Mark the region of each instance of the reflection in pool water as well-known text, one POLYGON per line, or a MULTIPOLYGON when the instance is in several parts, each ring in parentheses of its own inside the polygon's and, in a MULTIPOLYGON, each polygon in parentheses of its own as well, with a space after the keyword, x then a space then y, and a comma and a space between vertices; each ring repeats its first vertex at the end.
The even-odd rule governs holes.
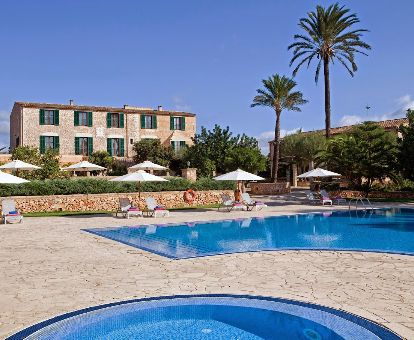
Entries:
POLYGON ((221 221, 201 222, 178 225, 154 225, 142 227, 121 227, 88 229, 89 232, 121 242, 171 258, 184 258, 229 253, 253 251, 285 249, 335 249, 375 251, 414 254, 414 209, 381 209, 370 211, 346 211, 323 213, 317 213, 261 218, 251 218, 221 221))

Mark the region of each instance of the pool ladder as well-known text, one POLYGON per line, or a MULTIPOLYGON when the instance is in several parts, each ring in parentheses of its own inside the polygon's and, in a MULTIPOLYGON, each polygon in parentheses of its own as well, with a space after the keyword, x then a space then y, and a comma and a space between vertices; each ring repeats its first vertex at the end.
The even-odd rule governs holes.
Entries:
POLYGON ((351 198, 349 202, 349 210, 351 209, 351 205, 354 201, 355 203, 355 210, 358 210, 358 202, 360 202, 364 210, 370 209, 372 210, 374 209, 369 199, 367 198, 351 198))

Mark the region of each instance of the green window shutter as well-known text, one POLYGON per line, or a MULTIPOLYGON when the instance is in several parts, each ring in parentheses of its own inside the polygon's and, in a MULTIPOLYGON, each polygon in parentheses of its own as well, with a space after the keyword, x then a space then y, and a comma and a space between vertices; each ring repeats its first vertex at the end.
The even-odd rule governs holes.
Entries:
POLYGON ((41 154, 44 154, 45 152, 46 147, 45 146, 45 136, 40 136, 40 145, 39 150, 41 154))
POLYGON ((39 112, 39 123, 40 125, 44 125, 45 123, 45 114, 44 109, 40 109, 39 112))
POLYGON ((54 125, 58 126, 59 124, 59 110, 54 110, 54 125))
POLYGON ((107 114, 107 128, 111 128, 111 114, 109 111, 107 114))
POLYGON ((93 114, 92 112, 88 112, 88 126, 91 127, 93 126, 93 114))
POLYGON ((120 128, 124 128, 124 113, 120 113, 119 116, 119 123, 120 121, 119 126, 120 128))
POLYGON ((153 121, 153 126, 152 127, 153 129, 157 129, 157 117, 155 114, 153 117, 152 123, 153 121))
POLYGON ((140 117, 141 125, 141 129, 144 129, 145 127, 145 115, 141 115, 140 117))
POLYGON ((185 147, 186 146, 186 142, 184 141, 180 141, 180 147, 185 147))
POLYGON ((119 156, 124 157, 125 151, 124 149, 125 147, 124 139, 122 138, 120 138, 119 141, 119 147, 120 151, 119 149, 120 153, 119 156))
POLYGON ((78 111, 74 111, 74 126, 79 126, 79 113, 78 111))
POLYGON ((55 150, 59 150, 60 146, 59 136, 55 136, 53 141, 54 145, 54 148, 55 150))
POLYGON ((93 152, 93 139, 92 137, 88 137, 88 155, 91 155, 93 152))
POLYGON ((170 116, 170 130, 174 130, 174 117, 172 116, 170 116))
POLYGON ((79 137, 75 137, 75 155, 79 155, 80 153, 80 141, 79 137))
POLYGON ((175 149, 175 142, 173 141, 169 142, 171 143, 171 147, 174 151, 175 149))
POLYGON ((185 118, 186 117, 181 117, 181 130, 185 130, 186 129, 185 118))
POLYGON ((113 157, 112 153, 112 138, 108 138, 107 141, 107 151, 111 157, 112 155, 113 157))

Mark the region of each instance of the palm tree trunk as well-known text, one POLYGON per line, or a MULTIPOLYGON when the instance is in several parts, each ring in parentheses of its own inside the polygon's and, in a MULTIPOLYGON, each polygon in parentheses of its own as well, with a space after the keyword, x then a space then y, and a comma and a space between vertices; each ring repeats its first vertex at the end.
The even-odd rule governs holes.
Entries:
POLYGON ((279 165, 280 143, 280 119, 281 111, 276 111, 276 118, 275 135, 273 153, 273 164, 272 168, 273 172, 273 182, 277 182, 278 171, 279 165))
POLYGON ((327 139, 330 138, 331 121, 331 117, 330 96, 330 87, 329 66, 329 58, 324 58, 324 79, 325 101, 325 134, 327 139))

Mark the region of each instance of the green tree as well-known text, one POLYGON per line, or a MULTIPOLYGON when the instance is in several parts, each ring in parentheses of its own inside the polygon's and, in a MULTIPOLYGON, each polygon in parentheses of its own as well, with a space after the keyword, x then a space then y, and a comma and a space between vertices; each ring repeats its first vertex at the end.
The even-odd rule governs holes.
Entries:
POLYGON ((251 107, 260 106, 265 106, 270 107, 274 110, 276 115, 275 134, 273 149, 272 177, 274 182, 277 182, 277 176, 279 165, 280 141, 280 118, 281 114, 284 109, 291 111, 300 111, 302 110, 298 107, 308 102, 303 98, 303 94, 298 91, 293 91, 296 85, 297 85, 295 81, 285 76, 280 76, 276 74, 267 79, 261 80, 264 88, 256 90, 258 94, 254 98, 251 107))
POLYGON ((241 146, 236 146, 229 151, 225 159, 226 171, 232 171, 240 168, 244 170, 249 172, 256 173, 260 171, 264 171, 266 168, 266 157, 262 155, 260 150, 258 147, 254 148, 241 146))
POLYGON ((315 75, 315 82, 318 82, 319 75, 321 66, 323 65, 325 93, 325 116, 326 138, 330 137, 331 121, 330 123, 331 111, 330 88, 330 72, 329 65, 336 60, 345 67, 352 77, 357 70, 357 65, 355 61, 355 53, 367 55, 363 50, 367 50, 371 49, 370 45, 362 41, 361 38, 366 29, 353 29, 354 25, 360 22, 356 14, 349 14, 350 10, 336 3, 326 8, 319 6, 316 7, 316 11, 309 12, 307 17, 299 19, 299 27, 305 31, 305 34, 297 34, 293 37, 296 41, 287 48, 293 50, 293 56, 289 65, 299 61, 293 72, 294 77, 302 65, 306 64, 308 68, 312 60, 318 60, 315 75))
POLYGON ((41 169, 33 171, 24 171, 20 172, 19 176, 29 179, 49 179, 60 178, 65 177, 65 173, 60 172, 59 159, 59 154, 57 150, 49 149, 43 154, 40 154, 38 149, 28 146, 20 146, 15 148, 12 152, 12 160, 19 160, 36 165, 41 167, 41 169))
POLYGON ((162 166, 169 167, 171 161, 174 157, 174 153, 173 149, 169 146, 162 145, 159 139, 144 139, 135 143, 133 147, 135 154, 133 158, 136 163, 140 163, 147 160, 151 161, 162 166))
POLYGON ((262 163, 260 151, 257 140, 244 134, 242 135, 233 135, 229 127, 223 128, 216 124, 212 130, 208 130, 204 127, 201 128, 201 132, 193 137, 193 145, 187 148, 183 156, 183 164, 186 165, 188 161, 192 167, 196 167, 198 172, 198 177, 211 177, 214 172, 223 173, 231 169, 239 167, 249 171, 248 169, 254 169, 254 171, 262 170, 262 163), (259 161, 258 165, 250 165, 248 159, 259 161), (245 159, 235 153, 242 152, 246 153, 245 159), (239 161, 238 166, 235 164, 239 161))
POLYGON ((88 157, 88 161, 94 164, 96 164, 104 167, 108 169, 109 172, 112 167, 114 162, 114 158, 106 151, 95 151, 88 157))
POLYGON ((38 149, 33 147, 27 146, 19 146, 15 148, 14 148, 11 155, 12 160, 20 160, 31 164, 38 165, 38 167, 41 163, 41 157, 38 149))
POLYGON ((414 180, 414 110, 409 109, 407 112, 407 117, 409 122, 408 126, 402 126, 398 129, 401 134, 401 138, 398 138, 399 153, 398 157, 399 159, 398 163, 403 176, 408 179, 414 180))
POLYGON ((387 131, 374 122, 366 122, 354 128, 354 129, 347 134, 329 140, 327 150, 320 155, 320 161, 326 164, 330 170, 338 172, 353 180, 355 184, 363 188, 368 194, 375 180, 382 180, 388 177, 393 178, 395 174, 397 159, 397 139, 395 135, 387 131))
POLYGON ((305 165, 308 163, 316 161, 318 154, 326 149, 326 140, 321 134, 317 133, 306 133, 298 132, 287 136, 282 139, 281 144, 281 158, 285 161, 289 163, 301 165, 305 165))

